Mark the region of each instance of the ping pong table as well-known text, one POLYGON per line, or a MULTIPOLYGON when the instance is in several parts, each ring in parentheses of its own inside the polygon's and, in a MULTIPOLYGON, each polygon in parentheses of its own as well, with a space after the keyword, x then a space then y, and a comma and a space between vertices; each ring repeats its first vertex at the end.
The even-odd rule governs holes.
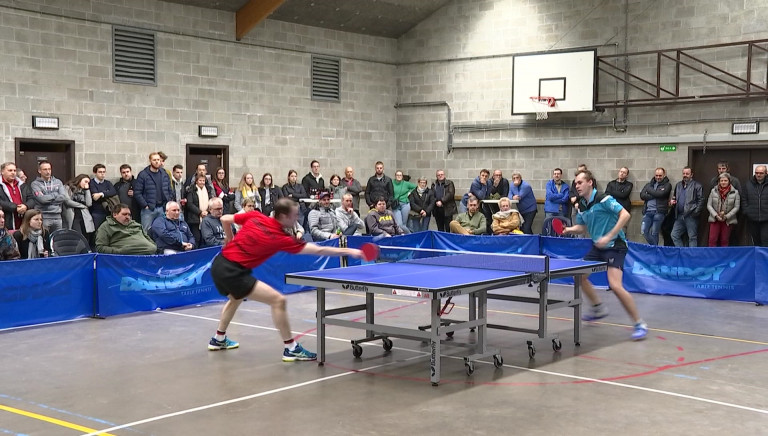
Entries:
MULTIPOLYGON (((448 257, 430 257, 430 252, 448 252, 448 250, 400 249, 427 255, 404 259, 396 255, 396 262, 367 264, 349 267, 285 274, 286 283, 313 287, 317 289, 317 341, 318 363, 322 366, 326 359, 325 337, 327 324, 366 330, 365 337, 351 341, 355 358, 362 355, 362 343, 381 339, 385 352, 394 347, 390 337, 427 341, 430 346, 430 382, 436 386, 440 381, 442 345, 460 346, 472 350, 463 359, 468 376, 474 373, 474 360, 492 356, 496 368, 504 364, 500 351, 487 346, 487 327, 536 333, 542 338, 546 333, 546 317, 549 310, 562 307, 574 307, 574 336, 577 343, 581 301, 578 276, 604 270, 606 263, 556 259, 545 256, 513 255, 489 253, 456 252, 448 257), (375 294, 386 295, 402 295, 430 300, 430 325, 426 328, 407 328, 376 323, 374 301, 375 294), (540 329, 534 330, 487 324, 487 304, 489 298, 539 303, 540 329), (550 300, 547 294, 547 282, 554 277, 575 277, 574 299, 566 301, 550 300), (326 289, 365 293, 365 303, 335 308, 326 307, 326 289), (469 320, 443 319, 446 310, 441 301, 462 295, 470 295, 469 320), (489 294, 489 291, 532 283, 538 284, 540 297, 518 297, 502 294, 489 294), (475 343, 441 340, 442 333, 452 337, 453 332, 465 329, 477 329, 475 343), (365 322, 334 318, 338 315, 365 310, 365 322)), ((382 247, 382 258, 387 260, 386 247, 382 247)))

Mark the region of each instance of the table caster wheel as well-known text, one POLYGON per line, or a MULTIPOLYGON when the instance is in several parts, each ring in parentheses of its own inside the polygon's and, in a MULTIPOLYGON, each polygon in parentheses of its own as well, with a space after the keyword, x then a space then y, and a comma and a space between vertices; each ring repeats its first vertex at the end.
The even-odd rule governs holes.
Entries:
POLYGON ((449 338, 453 338, 454 334, 454 333, 452 330, 451 332, 447 332, 446 335, 449 338))
POLYGON ((466 372, 468 376, 471 376, 474 372, 475 368, 474 367, 474 363, 472 362, 467 362, 466 364, 465 362, 466 372))
POLYGON ((533 341, 527 341, 528 350, 529 358, 534 358, 536 351, 535 352, 535 347, 532 342, 533 341))
POLYGON ((562 344, 560 340, 558 339, 553 339, 552 342, 552 346, 554 351, 560 351, 562 347, 562 344))
POLYGON ((355 344, 352 347, 352 353, 355 358, 360 358, 363 352, 362 346, 355 344))
POLYGON ((499 354, 493 356, 494 365, 496 368, 500 368, 503 364, 503 357, 499 354))
POLYGON ((383 347, 384 351, 391 351, 393 347, 393 341, 388 338, 384 338, 382 339, 383 347))

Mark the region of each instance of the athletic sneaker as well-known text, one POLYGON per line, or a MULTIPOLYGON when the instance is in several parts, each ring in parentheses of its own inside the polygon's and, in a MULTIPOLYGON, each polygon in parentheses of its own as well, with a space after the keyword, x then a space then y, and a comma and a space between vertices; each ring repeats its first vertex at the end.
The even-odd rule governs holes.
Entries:
POLYGON ((600 304, 596 306, 591 306, 586 313, 582 314, 582 321, 595 321, 604 318, 609 315, 609 310, 605 304, 600 304))
POLYGON ((648 331, 647 323, 639 323, 634 325, 634 329, 631 338, 636 341, 641 340, 646 338, 648 331))
POLYGON ((298 342, 296 348, 290 352, 288 348, 284 348, 282 359, 284 362, 303 361, 313 361, 317 359, 317 354, 306 350, 298 342))
POLYGON ((231 340, 226 337, 221 341, 216 340, 215 337, 212 337, 208 345, 208 349, 212 351, 216 351, 221 350, 239 348, 239 343, 231 340))

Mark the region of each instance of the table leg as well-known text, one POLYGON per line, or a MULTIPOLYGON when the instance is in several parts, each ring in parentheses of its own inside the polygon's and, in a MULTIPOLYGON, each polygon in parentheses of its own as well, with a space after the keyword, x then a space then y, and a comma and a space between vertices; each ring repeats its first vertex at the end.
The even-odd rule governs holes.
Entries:
POLYGON ((539 314, 539 338, 545 338, 547 335, 548 322, 547 318, 548 292, 548 288, 549 278, 542 280, 539 284, 540 297, 539 314))
POLYGON ((574 342, 576 346, 580 346, 580 330, 582 310, 581 291, 580 283, 582 275, 574 276, 574 300, 580 302, 574 306, 574 342))
MULTIPOLYGON (((478 314, 477 319, 486 321, 482 325, 478 327, 477 342, 477 354, 485 354, 486 352, 487 319, 487 291, 479 291, 477 296, 478 304, 478 314)), ((474 295, 470 293, 470 298, 474 300, 474 295)))
POLYGON ((318 364, 322 366, 324 364, 326 356, 325 347, 325 326, 324 322, 325 312, 325 288, 317 288, 316 294, 317 298, 317 307, 316 311, 317 325, 317 342, 318 364))
POLYGON ((440 354, 440 320, 441 300, 437 298, 433 298, 431 301, 431 330, 430 347, 431 351, 430 364, 430 368, 431 372, 430 376, 430 380, 433 386, 438 386, 440 379, 440 366, 441 361, 440 354))
MULTIPOLYGON (((370 324, 374 324, 374 315, 375 311, 374 302, 374 293, 366 293, 366 323, 370 324)), ((374 332, 371 330, 366 330, 366 338, 371 338, 374 336, 374 332)))

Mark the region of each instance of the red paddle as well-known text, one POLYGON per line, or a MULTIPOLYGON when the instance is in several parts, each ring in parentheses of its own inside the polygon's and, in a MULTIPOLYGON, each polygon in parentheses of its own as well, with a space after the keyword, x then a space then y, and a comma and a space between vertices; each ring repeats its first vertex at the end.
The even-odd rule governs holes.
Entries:
POLYGON ((564 228, 563 221, 559 219, 556 218, 552 220, 551 225, 552 229, 556 235, 560 236, 563 234, 564 228))
POLYGON ((372 261, 377 259, 380 251, 378 245, 371 243, 364 243, 360 248, 363 253, 363 259, 366 261, 372 261))

